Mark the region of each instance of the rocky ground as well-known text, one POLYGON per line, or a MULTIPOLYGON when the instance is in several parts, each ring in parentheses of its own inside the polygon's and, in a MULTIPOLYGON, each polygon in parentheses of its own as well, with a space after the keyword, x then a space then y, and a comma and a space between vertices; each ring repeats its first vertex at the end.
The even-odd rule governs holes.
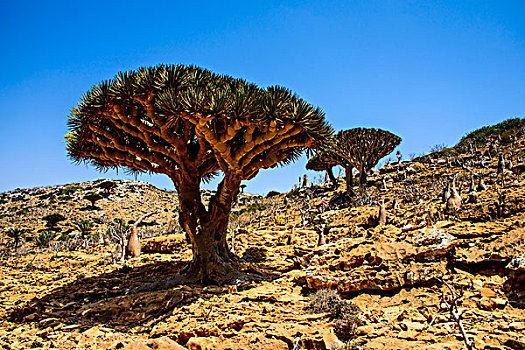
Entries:
MULTIPOLYGON (((511 142, 495 141, 495 147, 515 163, 498 174, 498 158, 495 150, 488 159, 489 144, 479 145, 479 151, 441 152, 384 167, 370 176, 368 189, 361 191, 351 205, 344 201, 346 186, 342 180, 336 191, 328 184, 314 185, 265 198, 243 194, 232 215, 230 241, 236 254, 245 260, 237 268, 263 275, 265 279, 228 286, 185 285, 163 290, 136 293, 134 287, 174 275, 192 256, 177 222, 178 212, 176 195, 141 182, 119 181, 109 193, 99 187, 102 181, 0 193, 1 256, 0 261, 0 347, 7 349, 43 348, 70 349, 456 349, 466 348, 459 322, 475 349, 524 349, 525 341, 525 180, 515 165, 525 154, 525 140, 520 138, 511 142), (115 244, 105 232, 116 218, 129 223, 154 210, 159 210, 140 227, 144 254, 122 263, 115 257, 115 244), (445 213, 442 193, 448 177, 454 177, 463 202, 458 211, 445 213), (328 299, 324 308, 313 308, 312 294, 323 289, 335 290, 342 300, 328 299), (471 172, 482 175, 487 189, 477 191, 477 202, 469 203, 471 172), (13 238, 5 234, 11 227, 27 230, 15 251, 13 238), (93 223, 90 234, 82 238, 75 223, 86 219, 93 223), (384 199, 387 215, 386 225, 377 225, 378 205, 384 199), (42 218, 55 212, 65 217, 52 228, 42 218), (103 197, 92 206, 83 196, 96 191, 103 197), (55 233, 49 243, 34 239, 51 229, 55 233), (327 225, 324 244, 318 244, 323 225, 327 225), (451 317, 456 304, 461 323, 451 317), (340 312, 343 304, 351 307, 340 312)), ((211 192, 202 193, 207 200, 211 192)))

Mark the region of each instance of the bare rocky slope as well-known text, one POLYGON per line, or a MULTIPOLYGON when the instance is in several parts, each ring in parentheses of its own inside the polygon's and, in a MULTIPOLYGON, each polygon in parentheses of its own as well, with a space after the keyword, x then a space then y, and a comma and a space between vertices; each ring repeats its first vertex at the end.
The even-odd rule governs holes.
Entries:
MULTIPOLYGON (((0 347, 7 349, 43 348, 72 349, 361 349, 461 349, 466 347, 459 324, 451 315, 449 304, 457 303, 466 336, 476 349, 525 349, 525 180, 518 165, 525 156, 525 138, 520 134, 473 145, 447 149, 408 161, 387 165, 369 177, 369 187, 349 202, 344 196, 346 184, 341 180, 335 191, 330 184, 318 184, 265 198, 243 194, 232 214, 230 242, 234 252, 245 260, 237 267, 261 275, 263 279, 229 286, 184 285, 164 290, 137 292, 133 288, 174 275, 192 256, 178 223, 177 195, 141 182, 115 181, 116 186, 107 193, 98 187, 102 181, 14 191, 0 194, 0 249, 0 347), (140 227, 144 254, 123 264, 114 258, 115 244, 105 232, 116 218, 128 223, 153 210, 159 210, 140 227), (455 177, 455 186, 462 199, 461 207, 450 211, 442 198, 446 183, 455 177), (316 308, 310 296, 322 289, 334 290, 343 298, 326 297, 324 306, 316 308), (16 251, 7 231, 13 227, 27 230, 16 251), (93 224, 89 235, 82 238, 75 223, 85 219, 93 224), (377 225, 378 205, 384 200, 387 213, 386 225, 377 225), (475 174, 475 188, 482 177, 487 189, 476 190, 477 200, 472 202, 471 174, 475 174), (50 214, 61 214, 64 218, 51 229, 42 218, 50 214), (93 207, 83 196, 97 191, 103 194, 93 207), (505 155, 504 170, 498 169, 498 152, 505 155), (47 243, 38 237, 52 229, 54 233, 47 243), (326 244, 318 245, 323 227, 326 244)), ((207 200, 213 193, 205 190, 207 200)))

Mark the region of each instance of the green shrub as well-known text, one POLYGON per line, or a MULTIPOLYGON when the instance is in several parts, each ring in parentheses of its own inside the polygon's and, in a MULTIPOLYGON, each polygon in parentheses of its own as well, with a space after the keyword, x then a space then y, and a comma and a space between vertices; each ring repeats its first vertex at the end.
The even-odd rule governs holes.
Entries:
POLYGON ((17 249, 20 243, 24 236, 24 233, 27 231, 23 229, 14 228, 7 230, 5 233, 7 236, 13 239, 14 247, 15 251, 17 249))
POLYGON ((248 205, 246 209, 247 212, 258 211, 262 211, 267 209, 269 205, 265 203, 252 203, 248 205))
POLYGON ((25 200, 25 196, 23 195, 18 195, 11 197, 11 202, 25 201, 23 200, 25 200))
POLYGON ((88 237, 91 232, 93 227, 92 223, 88 220, 80 220, 76 222, 75 221, 74 225, 80 232, 82 237, 84 238, 88 237))
POLYGON ((299 188, 296 188, 292 190, 286 194, 286 198, 292 199, 293 198, 297 197, 299 194, 299 188))
POLYGON ((439 152, 447 148, 447 145, 444 143, 440 144, 437 144, 431 147, 430 149, 430 153, 439 152))
POLYGON ((459 146, 469 140, 482 142, 487 141, 490 136, 495 136, 499 135, 504 138, 509 136, 514 133, 518 131, 519 128, 525 127, 525 118, 512 118, 514 119, 509 119, 494 125, 490 126, 485 126, 469 133, 462 138, 458 144, 459 146))
POLYGON ((63 195, 68 196, 80 190, 80 187, 78 186, 69 186, 71 187, 67 187, 58 189, 57 194, 59 195, 63 195))
POLYGON ((34 238, 35 243, 38 247, 43 248, 49 247, 50 242, 56 237, 56 233, 55 232, 50 230, 46 230, 41 233, 34 238))
POLYGON ((23 208, 17 211, 16 214, 17 216, 21 216, 29 213, 29 208, 25 207, 27 208, 23 208))
POLYGON ((233 211, 230 213, 229 220, 230 222, 234 221, 239 218, 239 217, 242 212, 243 211, 233 211))
POLYGON ((98 188, 102 188, 107 196, 108 195, 109 195, 112 189, 116 187, 117 185, 114 181, 108 180, 106 180, 99 183, 94 187, 98 188))
POLYGON ((257 202, 255 203, 251 203, 244 208, 230 213, 230 220, 232 221, 236 219, 245 213, 261 211, 268 209, 269 205, 265 203, 261 203, 257 202))

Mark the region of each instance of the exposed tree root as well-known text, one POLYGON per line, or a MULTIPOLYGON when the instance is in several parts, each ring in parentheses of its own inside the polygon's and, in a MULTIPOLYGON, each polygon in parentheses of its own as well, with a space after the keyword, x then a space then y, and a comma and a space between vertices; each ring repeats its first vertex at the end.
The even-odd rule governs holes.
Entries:
MULTIPOLYGON (((255 281, 260 281, 265 279, 265 277, 256 273, 239 271, 230 266, 231 270, 230 269, 226 275, 219 276, 217 275, 212 281, 208 278, 202 278, 202 276, 193 274, 190 265, 188 266, 171 278, 160 280, 137 287, 133 288, 132 292, 136 293, 154 291, 172 288, 179 285, 213 285, 213 284, 221 286, 236 285, 236 286, 255 281)), ((127 290, 128 293, 131 290, 127 290)))

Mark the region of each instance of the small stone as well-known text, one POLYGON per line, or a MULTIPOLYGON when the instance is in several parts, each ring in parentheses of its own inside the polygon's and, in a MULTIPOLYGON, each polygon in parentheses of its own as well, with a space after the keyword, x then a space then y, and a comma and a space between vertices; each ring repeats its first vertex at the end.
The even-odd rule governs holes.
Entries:
POLYGON ((367 336, 372 333, 374 332, 374 326, 372 325, 363 325, 365 326, 360 326, 356 328, 356 334, 359 335, 367 336))
POLYGON ((422 330, 426 328, 426 325, 418 322, 414 322, 406 321, 402 323, 404 323, 408 330, 422 330))
POLYGON ((147 346, 145 341, 143 340, 139 340, 137 341, 133 341, 126 344, 122 349, 125 350, 149 350, 151 349, 147 346))
POLYGON ((477 290, 479 290, 483 288, 483 282, 481 280, 477 279, 472 281, 473 287, 477 290))
POLYGON ((492 290, 488 288, 483 287, 478 290, 481 294, 482 297, 486 297, 493 298, 497 297, 497 294, 492 290))
POLYGON ((208 337, 193 337, 188 340, 188 341, 186 345, 189 350, 211 350, 215 348, 216 347, 216 343, 212 338, 208 337))
POLYGON ((450 334, 453 331, 449 324, 444 324, 443 327, 446 331, 446 333, 450 334))
POLYGON ((525 330, 525 322, 513 322, 509 323, 509 328, 516 331, 525 330))
POLYGON ((175 341, 169 338, 169 337, 164 336, 160 338, 152 339, 148 340, 147 344, 151 349, 160 350, 182 350, 186 349, 186 348, 180 345, 175 341))
POLYGON ((478 302, 478 307, 481 309, 485 310, 490 311, 494 310, 497 306, 496 302, 491 298, 482 297, 478 302))
POLYGON ((416 313, 416 314, 411 316, 411 320, 414 322, 425 323, 428 321, 428 320, 429 319, 420 313, 416 313))
POLYGON ((419 333, 420 332, 409 330, 405 331, 403 331, 399 332, 398 337, 398 338, 410 340, 416 340, 419 333))
POLYGON ((494 298, 493 300, 495 303, 497 308, 503 309, 507 304, 507 300, 499 298, 494 298))
POLYGON ((100 336, 103 336, 104 333, 101 331, 99 326, 95 326, 91 328, 82 333, 82 335, 87 337, 90 338, 96 338, 100 336))

